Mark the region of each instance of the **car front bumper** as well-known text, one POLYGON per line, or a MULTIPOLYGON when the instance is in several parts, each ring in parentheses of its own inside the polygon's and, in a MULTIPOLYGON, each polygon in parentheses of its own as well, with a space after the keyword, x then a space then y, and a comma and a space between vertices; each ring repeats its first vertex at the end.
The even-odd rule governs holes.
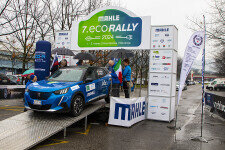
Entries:
POLYGON ((68 93, 60 95, 56 95, 53 93, 50 95, 48 99, 44 100, 37 100, 42 102, 39 103, 41 103, 40 105, 34 104, 34 101, 38 99, 32 99, 27 91, 26 93, 25 91, 25 104, 24 104, 26 109, 29 110, 39 111, 46 112, 69 112, 70 110, 71 97, 73 97, 68 93))

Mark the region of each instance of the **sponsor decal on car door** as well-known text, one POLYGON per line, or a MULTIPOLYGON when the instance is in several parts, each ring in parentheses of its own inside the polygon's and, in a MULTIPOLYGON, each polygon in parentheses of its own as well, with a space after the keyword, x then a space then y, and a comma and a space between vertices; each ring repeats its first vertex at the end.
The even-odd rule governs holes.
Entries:
POLYGON ((93 100, 94 100, 95 97, 97 97, 96 82, 97 81, 92 81, 94 82, 87 83, 85 87, 86 98, 86 102, 93 100))

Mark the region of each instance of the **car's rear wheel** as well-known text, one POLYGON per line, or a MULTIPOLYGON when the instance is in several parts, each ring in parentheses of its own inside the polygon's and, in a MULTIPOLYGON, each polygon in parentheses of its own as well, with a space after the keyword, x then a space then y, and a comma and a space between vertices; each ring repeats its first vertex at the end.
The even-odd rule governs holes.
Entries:
POLYGON ((214 88, 210 87, 209 90, 212 91, 213 89, 214 88))
POLYGON ((78 95, 76 95, 73 99, 71 103, 71 114, 75 117, 80 115, 83 110, 84 106, 84 100, 82 96, 78 95))
POLYGON ((110 98, 109 93, 105 99, 105 102, 108 103, 110 103, 110 98))

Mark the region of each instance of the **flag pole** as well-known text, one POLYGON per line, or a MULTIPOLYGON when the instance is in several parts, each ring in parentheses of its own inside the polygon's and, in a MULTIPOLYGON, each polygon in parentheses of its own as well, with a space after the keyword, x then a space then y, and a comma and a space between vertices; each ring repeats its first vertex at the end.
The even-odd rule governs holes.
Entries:
POLYGON ((203 138, 203 125, 204 119, 203 121, 204 117, 204 100, 205 102, 204 97, 205 93, 204 88, 204 81, 205 65, 205 50, 206 34, 206 26, 205 21, 205 17, 203 14, 203 19, 204 33, 204 37, 203 41, 204 39, 202 54, 202 94, 201 109, 202 109, 201 116, 201 133, 200 137, 195 137, 190 139, 193 140, 195 140, 196 141, 208 143, 208 141, 207 140, 203 138))
POLYGON ((204 46, 202 56, 202 107, 201 122, 201 138, 203 135, 203 124, 204 110, 204 93, 205 95, 204 86, 204 81, 205 67, 205 49, 206 35, 205 19, 205 18, 204 14, 203 16, 204 30, 204 46))

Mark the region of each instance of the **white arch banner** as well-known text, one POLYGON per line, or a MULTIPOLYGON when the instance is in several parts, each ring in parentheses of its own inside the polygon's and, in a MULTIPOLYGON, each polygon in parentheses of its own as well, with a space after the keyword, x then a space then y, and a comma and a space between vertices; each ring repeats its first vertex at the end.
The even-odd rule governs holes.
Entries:
POLYGON ((78 22, 74 21, 72 25, 71 50, 88 50, 95 49, 93 50, 102 49, 117 49, 121 48, 128 49, 150 49, 150 42, 151 20, 151 16, 139 17, 137 16, 130 11, 123 8, 117 7, 105 7, 94 11, 87 16, 84 20, 78 22))

